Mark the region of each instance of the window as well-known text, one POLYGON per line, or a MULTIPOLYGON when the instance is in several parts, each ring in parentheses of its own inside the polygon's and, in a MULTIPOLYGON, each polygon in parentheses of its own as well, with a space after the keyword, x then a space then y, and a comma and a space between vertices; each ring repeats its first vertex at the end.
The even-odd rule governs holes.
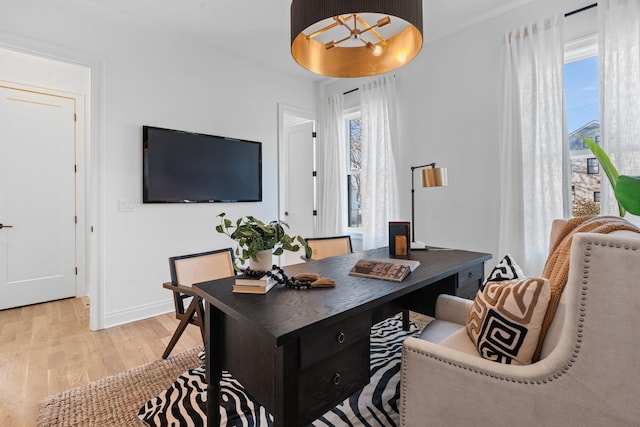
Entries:
MULTIPOLYGON (((571 162, 571 192, 572 198, 571 207, 573 216, 589 215, 598 215, 600 211, 599 197, 600 191, 600 184, 599 164, 591 151, 583 141, 583 137, 588 137, 598 143, 600 142, 598 63, 597 50, 597 41, 593 38, 592 47, 585 55, 576 55, 572 52, 570 42, 566 47, 567 61, 564 68, 564 82, 566 117, 568 132, 569 155, 571 162)), ((578 50, 585 51, 584 45, 578 50)))
POLYGON ((348 190, 348 201, 347 205, 348 211, 348 227, 353 228, 358 228, 362 227, 361 190, 360 177, 362 154, 361 148, 362 140, 362 128, 360 112, 356 111, 345 115, 345 119, 348 145, 348 168, 347 172, 348 190))

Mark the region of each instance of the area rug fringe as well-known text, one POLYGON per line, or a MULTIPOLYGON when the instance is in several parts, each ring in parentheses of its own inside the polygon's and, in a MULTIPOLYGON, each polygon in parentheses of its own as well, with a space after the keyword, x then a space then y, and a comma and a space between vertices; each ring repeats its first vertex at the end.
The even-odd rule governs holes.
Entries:
POLYGON ((144 402, 166 389, 167 385, 172 383, 176 377, 186 370, 197 367, 202 364, 197 355, 203 348, 195 348, 185 352, 146 364, 49 397, 40 402, 40 409, 37 421, 37 427, 100 426, 145 426, 136 415, 141 402, 144 402))

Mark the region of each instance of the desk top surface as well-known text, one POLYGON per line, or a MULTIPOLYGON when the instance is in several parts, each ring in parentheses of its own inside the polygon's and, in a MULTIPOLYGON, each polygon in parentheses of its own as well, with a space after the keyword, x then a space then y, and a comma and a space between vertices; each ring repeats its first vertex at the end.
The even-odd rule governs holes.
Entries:
POLYGON ((278 284, 266 294, 240 294, 231 292, 234 281, 232 277, 196 284, 193 289, 208 303, 268 339, 272 339, 276 345, 296 338, 312 328, 344 319, 357 313, 372 309, 458 272, 463 269, 490 259, 490 254, 458 250, 440 249, 425 251, 412 251, 410 258, 420 261, 420 266, 401 282, 395 282, 347 275, 358 259, 381 259, 389 257, 387 247, 293 265, 285 267, 286 275, 291 276, 305 272, 311 272, 336 280, 336 286, 332 288, 302 289, 290 289, 278 284))

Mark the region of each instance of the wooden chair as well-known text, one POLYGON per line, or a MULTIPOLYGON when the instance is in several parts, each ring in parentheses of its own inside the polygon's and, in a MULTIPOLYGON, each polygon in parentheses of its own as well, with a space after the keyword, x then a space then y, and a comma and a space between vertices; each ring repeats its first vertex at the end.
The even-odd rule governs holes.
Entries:
POLYGON ((349 235, 344 236, 327 237, 307 238, 305 239, 312 251, 311 259, 316 260, 341 255, 352 253, 351 239, 349 235))
POLYGON ((173 257, 169 258, 169 263, 171 278, 171 283, 164 283, 163 287, 172 291, 174 299, 176 317, 180 322, 162 356, 163 359, 167 358, 189 323, 200 327, 202 337, 204 342, 204 309, 201 297, 197 296, 192 289, 193 284, 235 275, 233 253, 231 247, 219 250, 173 257), (191 298, 189 305, 185 310, 185 301, 191 298))

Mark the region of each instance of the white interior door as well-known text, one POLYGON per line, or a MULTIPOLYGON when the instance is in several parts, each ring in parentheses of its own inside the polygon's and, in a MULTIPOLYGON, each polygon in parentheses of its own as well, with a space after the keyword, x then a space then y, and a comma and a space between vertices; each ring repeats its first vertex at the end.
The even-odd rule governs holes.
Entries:
MULTIPOLYGON (((313 121, 308 121, 303 123, 288 127, 285 133, 284 154, 284 220, 289 224, 291 233, 305 237, 314 237, 315 182, 313 174, 314 168, 313 121)), ((303 252, 294 253, 285 252, 283 266, 301 262, 300 256, 304 256, 303 252)))
POLYGON ((75 101, 70 98, 5 87, 0 87, 0 222, 4 225, 0 230, 0 309, 8 308, 68 297, 76 296, 75 250, 75 101))

